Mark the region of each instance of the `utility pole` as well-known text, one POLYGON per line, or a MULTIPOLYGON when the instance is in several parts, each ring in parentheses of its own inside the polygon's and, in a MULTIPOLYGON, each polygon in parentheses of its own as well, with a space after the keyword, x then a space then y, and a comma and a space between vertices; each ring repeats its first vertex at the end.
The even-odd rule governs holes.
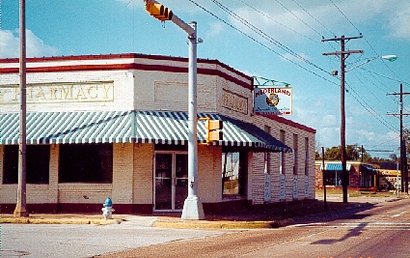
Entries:
POLYGON ((410 114, 403 114, 403 95, 410 95, 410 92, 403 92, 403 84, 400 84, 400 92, 398 93, 391 93, 386 95, 395 95, 395 96, 399 95, 399 114, 389 114, 387 115, 392 115, 399 116, 400 122, 400 166, 401 182, 402 180, 401 187, 401 192, 406 192, 408 195, 408 185, 409 181, 408 174, 406 151, 406 140, 403 134, 403 116, 405 116, 410 115, 410 114))
POLYGON ((340 138, 341 144, 340 149, 342 168, 342 177, 343 199, 343 203, 348 203, 348 192, 349 178, 349 174, 346 170, 346 153, 345 130, 345 75, 346 71, 345 61, 351 54, 359 53, 363 53, 363 50, 345 50, 345 44, 349 41, 353 39, 358 39, 363 37, 362 35, 354 37, 346 37, 343 35, 338 38, 336 37, 328 39, 322 39, 322 42, 335 41, 340 41, 341 46, 341 50, 339 51, 327 53, 323 53, 323 55, 327 56, 331 55, 340 56, 340 74, 341 78, 340 97, 340 109, 341 117, 340 134, 340 138))
POLYGON ((324 200, 324 210, 327 211, 327 200, 326 185, 326 181, 325 164, 325 157, 324 152, 325 154, 324 147, 321 147, 322 153, 322 177, 324 200))
POLYGON ((19 127, 19 141, 18 164, 18 178, 17 193, 16 206, 13 215, 16 217, 27 217, 28 213, 26 209, 26 42, 25 19, 25 0, 20 0, 20 17, 19 21, 20 25, 20 61, 19 59, 20 66, 19 70, 20 78, 20 96, 19 127))

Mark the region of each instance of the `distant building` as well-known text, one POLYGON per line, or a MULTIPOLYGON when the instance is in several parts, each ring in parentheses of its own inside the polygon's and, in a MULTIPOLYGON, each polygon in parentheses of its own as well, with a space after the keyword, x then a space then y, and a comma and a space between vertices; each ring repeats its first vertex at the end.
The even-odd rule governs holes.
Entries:
MULTIPOLYGON (((179 212, 187 195, 188 169, 187 134, 188 62, 186 58, 138 54, 115 54, 33 58, 28 58, 27 73, 27 207, 30 212, 99 212, 106 197, 111 197, 116 213, 129 213, 179 212)), ((281 117, 254 115, 253 110, 253 85, 252 78, 216 60, 198 59, 198 105, 199 117, 223 120, 224 139, 209 145, 205 144, 205 122, 198 121, 198 148, 199 182, 198 195, 203 204, 205 212, 231 208, 235 205, 253 205, 315 198, 314 148, 315 144, 315 130, 306 126, 281 117)), ((0 59, 0 212, 12 212, 16 202, 18 146, 18 109, 19 89, 18 59, 0 59)))
MULTIPOLYGON (((349 174, 349 188, 360 189, 374 189, 377 185, 376 168, 370 164, 354 161, 346 161, 346 169, 349 174)), ((325 176, 325 180, 326 186, 331 187, 342 187, 342 166, 341 161, 325 161, 325 165, 323 169, 322 161, 316 160, 315 163, 315 171, 316 175, 315 184, 316 188, 319 189, 323 188, 323 173, 325 176)))

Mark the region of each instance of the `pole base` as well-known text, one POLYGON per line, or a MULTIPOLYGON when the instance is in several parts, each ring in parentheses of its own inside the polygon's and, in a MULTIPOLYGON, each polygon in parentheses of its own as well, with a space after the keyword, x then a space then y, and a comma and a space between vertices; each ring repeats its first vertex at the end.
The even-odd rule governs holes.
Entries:
POLYGON ((195 219, 197 220, 201 219, 205 219, 205 217, 202 204, 200 200, 197 196, 189 196, 185 199, 181 218, 182 219, 195 219))
POLYGON ((24 207, 16 206, 15 211, 14 209, 13 216, 16 217, 29 217, 29 213, 28 212, 24 207))

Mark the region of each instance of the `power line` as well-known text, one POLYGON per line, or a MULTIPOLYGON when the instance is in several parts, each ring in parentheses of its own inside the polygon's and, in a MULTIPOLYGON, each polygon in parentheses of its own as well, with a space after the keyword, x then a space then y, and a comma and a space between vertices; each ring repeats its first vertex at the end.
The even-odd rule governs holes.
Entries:
MULTIPOLYGON (((358 28, 358 27, 353 24, 353 23, 341 9, 341 8, 338 7, 333 0, 329 0, 342 15, 357 31, 357 32, 361 34, 361 32, 358 28)), ((389 70, 391 74, 400 80, 401 80, 399 76, 387 65, 385 60, 382 59, 382 62, 385 67, 389 70)), ((380 56, 380 55, 375 49, 369 41, 365 38, 364 39, 365 41, 370 48, 376 56, 380 56)))
POLYGON ((257 34, 271 43, 277 46, 286 52, 310 65, 319 70, 327 74, 331 74, 329 72, 305 58, 288 47, 279 41, 270 36, 260 29, 242 17, 237 14, 221 3, 219 1, 215 0, 210 0, 214 3, 220 8, 231 16, 233 17, 248 28, 257 33, 257 34))
MULTIPOLYGON (((335 36, 337 35, 333 32, 319 20, 315 17, 295 0, 291 0, 308 15, 320 25, 331 34, 334 36, 335 36)), ((323 37, 322 34, 321 36, 323 37)))
MULTIPOLYGON (((193 4, 215 18, 256 43, 261 46, 265 48, 302 69, 334 85, 339 86, 336 82, 332 81, 325 77, 299 64, 275 50, 271 47, 251 36, 209 10, 195 1, 193 0, 188 0, 193 4)), ((249 22, 235 13, 225 6, 216 0, 212 0, 217 6, 240 22, 245 26, 253 31, 266 40, 292 55, 307 62, 307 60, 299 55, 289 48, 278 41, 274 39, 258 28, 253 25, 249 22)), ((363 98, 359 97, 357 93, 355 91, 354 94, 356 94, 351 96, 371 115, 375 117, 379 122, 385 126, 390 129, 397 130, 392 128, 389 123, 383 121, 382 119, 372 107, 368 104, 363 103, 363 98)), ((326 70, 316 65, 309 61, 314 67, 327 74, 329 74, 326 70)))
POLYGON ((390 80, 393 81, 400 83, 401 83, 405 84, 410 85, 410 83, 402 80, 393 78, 389 76, 382 74, 379 73, 371 70, 369 70, 365 68, 361 67, 360 69, 366 71, 366 72, 374 74, 390 80))
POLYGON ((311 26, 298 16, 291 10, 284 5, 278 0, 275 0, 279 5, 286 10, 293 16, 303 24, 309 28, 321 37, 322 37, 322 34, 317 30, 311 26))
POLYGON ((306 35, 304 35, 301 33, 283 23, 280 22, 275 19, 270 15, 251 5, 242 0, 237 0, 240 2, 253 10, 259 14, 269 19, 275 23, 283 27, 292 32, 297 34, 302 37, 307 39, 313 42, 317 42, 317 41, 306 35))
MULTIPOLYGON (((215 18, 222 22, 236 31, 258 44, 281 57, 283 59, 290 62, 295 65, 304 70, 332 84, 336 85, 338 84, 334 82, 321 75, 314 71, 310 70, 307 68, 289 58, 275 50, 271 47, 265 44, 253 37, 246 33, 242 30, 236 27, 207 9, 199 4, 193 0, 188 0, 192 3, 215 18)), ((287 52, 294 56, 298 56, 299 60, 301 58, 306 61, 312 63, 291 50, 279 42, 272 38, 268 41, 278 46, 282 46, 280 48, 286 52, 287 52), (273 43, 277 41, 277 44, 273 43), (286 50, 289 49, 289 51, 286 50)), ((327 71, 322 68, 319 67, 321 71, 326 73, 329 74, 327 71)), ((266 39, 266 35, 264 38, 266 39)))
POLYGON ((361 33, 360 31, 353 23, 345 14, 334 2, 333 0, 329 0, 334 6, 341 14, 357 31, 360 35, 361 33))

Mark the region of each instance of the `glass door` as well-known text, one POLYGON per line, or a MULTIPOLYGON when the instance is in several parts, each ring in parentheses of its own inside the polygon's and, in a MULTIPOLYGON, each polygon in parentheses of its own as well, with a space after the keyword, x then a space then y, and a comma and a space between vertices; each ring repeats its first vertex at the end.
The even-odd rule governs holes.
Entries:
POLYGON ((172 209, 172 154, 156 154, 155 159, 155 210, 168 210, 172 209))
POLYGON ((188 169, 188 158, 186 153, 172 152, 157 152, 155 156, 155 170, 154 174, 155 186, 154 192, 155 198, 154 210, 161 211, 178 211, 182 210, 184 201, 187 197, 188 169))
POLYGON ((175 209, 177 210, 181 210, 183 209, 183 205, 188 193, 188 187, 188 156, 185 154, 176 154, 176 165, 175 186, 175 209))

